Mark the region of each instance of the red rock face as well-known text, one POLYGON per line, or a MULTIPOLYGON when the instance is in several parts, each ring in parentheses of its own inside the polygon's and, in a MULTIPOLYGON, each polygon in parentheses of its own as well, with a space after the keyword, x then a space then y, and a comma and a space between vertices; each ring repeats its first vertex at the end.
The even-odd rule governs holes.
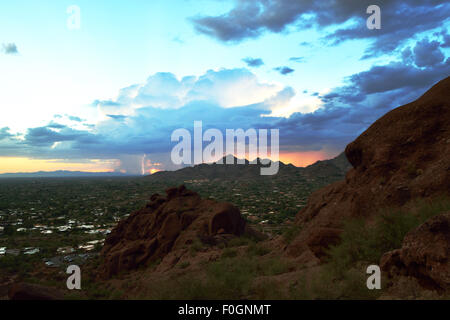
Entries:
POLYGON ((133 213, 126 219, 120 222, 107 238, 100 255, 104 258, 101 274, 105 277, 109 277, 120 272, 135 269, 141 265, 165 257, 168 253, 191 244, 196 240, 210 243, 214 242, 215 236, 221 234, 241 235, 245 229, 245 222, 242 218, 239 209, 228 203, 219 203, 215 201, 202 199, 198 194, 183 187, 168 189, 166 198, 156 194, 152 196, 146 207, 133 213))
POLYGON ((380 267, 388 276, 388 278, 392 279, 399 275, 416 278, 423 287, 433 290, 442 291, 450 290, 450 213, 435 216, 416 229, 407 234, 403 241, 402 248, 387 253, 381 258, 380 267))
MULTIPOLYGON (((422 198, 430 198, 441 195, 450 195, 450 78, 446 78, 437 84, 416 101, 395 109, 378 120, 346 148, 346 155, 353 167, 348 173, 345 180, 330 185, 312 194, 307 205, 296 217, 296 223, 302 226, 302 231, 286 250, 289 255, 299 256, 308 251, 320 255, 323 251, 318 247, 326 247, 330 244, 321 234, 324 228, 338 229, 342 227, 342 220, 351 217, 372 217, 382 208, 403 205, 411 200, 422 198), (317 242, 310 239, 323 239, 317 242)), ((331 242, 335 242, 336 238, 332 237, 331 242)))

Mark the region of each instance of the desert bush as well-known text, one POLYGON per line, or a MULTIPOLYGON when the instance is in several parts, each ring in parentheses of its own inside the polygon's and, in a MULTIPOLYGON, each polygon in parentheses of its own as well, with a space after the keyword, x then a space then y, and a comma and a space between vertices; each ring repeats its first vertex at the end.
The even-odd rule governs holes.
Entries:
POLYGON ((407 233, 416 228, 431 217, 450 210, 450 201, 447 197, 431 201, 418 201, 411 205, 411 209, 406 210, 398 209, 383 209, 373 223, 369 225, 363 219, 351 219, 344 223, 344 229, 341 235, 341 243, 328 249, 328 260, 321 272, 309 285, 307 290, 303 282, 303 289, 295 293, 304 298, 306 291, 310 298, 339 299, 369 299, 376 298, 381 294, 380 290, 367 290, 365 283, 366 279, 365 268, 371 264, 378 264, 382 255, 387 252, 401 247, 403 240, 407 233))
POLYGON ((414 204, 413 209, 408 210, 394 209, 385 209, 380 212, 376 219, 374 224, 369 226, 363 219, 352 219, 344 223, 344 228, 341 238, 340 244, 329 249, 329 261, 336 272, 343 271, 354 265, 357 262, 365 262, 371 264, 377 264, 384 253, 401 247, 402 242, 407 233, 416 228, 430 218, 440 213, 450 210, 450 203, 449 199, 439 199, 431 202, 419 201, 414 204))
POLYGON ((227 244, 228 247, 237 247, 242 246, 249 245, 254 242, 253 241, 253 240, 247 237, 243 236, 241 237, 237 237, 230 240, 227 244))
MULTIPOLYGON (((188 275, 182 276, 166 281, 160 285, 152 285, 151 295, 147 298, 154 299, 167 299, 171 300, 184 299, 192 300, 201 299, 224 299, 228 300, 245 299, 249 297, 257 299, 264 299, 269 296, 266 290, 259 292, 258 289, 261 285, 261 281, 255 288, 255 279, 258 277, 276 275, 287 271, 289 267, 280 260, 275 258, 265 259, 255 259, 250 257, 232 256, 222 256, 221 259, 212 263, 207 266, 204 274, 196 276, 188 275)), ((236 250, 228 248, 230 250, 236 250)))
POLYGON ((192 244, 191 243, 190 250, 191 256, 195 256, 197 252, 201 251, 203 249, 204 245, 199 239, 195 239, 192 244))
POLYGON ((223 250, 222 257, 223 258, 229 258, 236 257, 237 255, 237 250, 233 248, 226 248, 223 250))
POLYGON ((262 279, 252 286, 251 291, 251 299, 264 300, 285 300, 289 298, 283 291, 283 286, 275 280, 271 279, 262 279))
POLYGON ((185 262, 181 262, 179 265, 179 268, 184 269, 185 269, 190 266, 190 262, 188 261, 183 261, 185 262))
POLYGON ((383 290, 368 290, 366 286, 366 275, 364 266, 360 266, 348 269, 342 272, 339 278, 328 266, 324 266, 319 269, 309 274, 303 274, 298 280, 296 286, 289 287, 289 298, 297 300, 334 300, 338 299, 355 300, 369 300, 376 299, 382 294, 383 290))
POLYGON ((251 256, 263 256, 269 253, 270 251, 270 249, 262 245, 252 243, 254 244, 250 244, 247 249, 247 253, 251 256))
POLYGON ((292 242, 297 235, 299 234, 300 230, 301 230, 299 226, 295 225, 294 225, 292 226, 291 226, 283 232, 283 237, 284 241, 288 244, 292 242))
POLYGON ((287 273, 289 270, 289 264, 287 263, 283 260, 279 258, 268 258, 270 259, 265 259, 260 262, 259 267, 260 273, 267 276, 279 275, 280 274, 287 273))

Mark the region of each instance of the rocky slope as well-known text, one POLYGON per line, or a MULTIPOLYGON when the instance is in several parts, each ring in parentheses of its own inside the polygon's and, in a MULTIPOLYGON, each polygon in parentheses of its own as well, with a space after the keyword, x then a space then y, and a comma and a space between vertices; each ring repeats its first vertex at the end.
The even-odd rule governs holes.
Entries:
POLYGON ((104 260, 100 273, 103 277, 108 278, 123 271, 129 271, 164 258, 171 252, 182 251, 197 241, 210 244, 216 244, 231 237, 240 235, 244 233, 246 225, 240 213, 239 209, 228 203, 221 203, 211 200, 203 199, 196 193, 182 187, 169 189, 166 197, 157 194, 153 195, 146 207, 133 213, 126 219, 121 221, 107 238, 101 254, 104 260))
MULTIPOLYGON (((347 174, 345 180, 330 185, 312 194, 306 207, 299 212, 296 218, 296 223, 302 230, 290 245, 285 248, 288 255, 306 263, 317 264, 322 261, 328 247, 339 242, 343 221, 350 218, 364 218, 369 224, 382 208, 393 207, 406 207, 417 199, 430 199, 450 195, 450 78, 446 78, 434 86, 416 101, 395 109, 378 120, 345 149, 345 154, 353 167, 347 174)), ((442 236, 434 249, 429 248, 435 255, 428 254, 421 251, 427 241, 434 240, 432 230, 417 243, 412 239, 419 239, 420 231, 405 238, 405 246, 411 249, 411 243, 415 243, 417 253, 402 249, 401 262, 406 269, 411 270, 411 264, 417 264, 423 269, 432 268, 427 262, 437 258, 440 262, 432 266, 438 270, 449 267, 447 258, 450 254, 448 234, 442 236)), ((384 261, 387 266, 393 263, 384 261)), ((426 277, 433 279, 432 274, 426 277)))
POLYGON ((445 213, 432 218, 428 221, 416 229, 412 231, 405 237, 401 248, 389 252, 383 255, 380 264, 381 269, 387 274, 389 281, 398 282, 398 277, 413 277, 423 287, 430 290, 435 290, 439 292, 444 292, 450 290, 450 213, 445 213))
POLYGON ((350 217, 370 217, 377 213, 380 208, 395 206, 401 206, 414 199, 431 197, 450 193, 450 77, 437 84, 416 101, 393 110, 382 117, 346 148, 346 155, 353 167, 346 175, 346 179, 328 186, 312 194, 307 205, 297 216, 297 224, 302 225, 304 230, 288 250, 293 254, 299 255, 307 251, 317 251, 308 246, 308 240, 316 243, 323 238, 325 243, 335 239, 343 219, 350 217))

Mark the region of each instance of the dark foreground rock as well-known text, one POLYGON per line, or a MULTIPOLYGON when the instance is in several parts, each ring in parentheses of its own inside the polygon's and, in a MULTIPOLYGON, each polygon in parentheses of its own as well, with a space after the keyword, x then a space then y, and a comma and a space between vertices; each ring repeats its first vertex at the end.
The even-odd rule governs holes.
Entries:
POLYGON ((42 286, 34 284, 22 283, 13 284, 9 291, 8 296, 10 300, 63 300, 64 298, 62 293, 55 289, 42 286))
POLYGON ((450 213, 445 213, 434 217, 406 235, 401 248, 384 254, 380 262, 380 266, 387 276, 391 285, 396 281, 399 276, 415 278, 421 286, 427 289, 442 292, 450 289, 450 213))
POLYGON ((182 186, 178 188, 168 189, 166 198, 157 194, 153 195, 146 207, 133 213, 126 219, 120 222, 107 238, 100 254, 104 261, 99 274, 104 277, 110 277, 123 271, 135 269, 148 263, 162 259, 172 251, 184 248, 198 241, 210 244, 214 244, 225 238, 242 235, 246 226, 238 208, 228 203, 222 203, 207 199, 203 199, 196 193, 182 186))

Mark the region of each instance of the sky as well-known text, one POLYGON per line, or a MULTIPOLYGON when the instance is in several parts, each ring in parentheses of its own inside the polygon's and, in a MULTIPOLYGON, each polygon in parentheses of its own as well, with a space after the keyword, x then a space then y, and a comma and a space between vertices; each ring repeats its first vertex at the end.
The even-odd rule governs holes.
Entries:
POLYGON ((280 133, 280 161, 300 166, 336 156, 374 121, 390 110, 417 98, 438 81, 450 75, 450 3, 443 1, 375 1, 355 0, 340 1, 278 0, 102 0, 90 1, 18 0, 0 2, 0 173, 64 170, 97 171, 117 171, 139 174, 179 168, 170 159, 172 131, 181 127, 193 131, 194 121, 202 121, 204 128, 231 129, 278 129, 280 133), (367 6, 377 4, 381 11, 381 29, 367 29, 367 6))

